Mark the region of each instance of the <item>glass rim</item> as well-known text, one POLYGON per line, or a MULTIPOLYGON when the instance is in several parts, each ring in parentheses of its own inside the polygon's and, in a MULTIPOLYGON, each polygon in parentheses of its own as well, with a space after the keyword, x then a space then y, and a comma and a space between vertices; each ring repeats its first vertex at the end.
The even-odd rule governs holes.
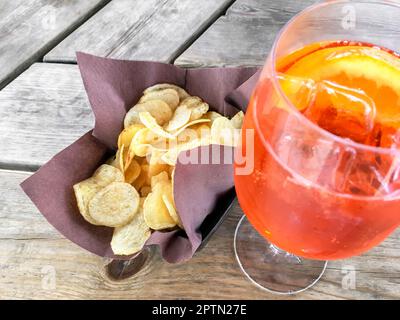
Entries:
MULTIPOLYGON (((291 110, 295 111, 294 114, 298 119, 301 122, 312 130, 320 134, 341 145, 353 147, 357 150, 372 152, 383 155, 389 155, 395 157, 400 157, 400 150, 392 148, 375 147, 356 142, 348 138, 343 138, 323 129, 303 115, 293 104, 284 92, 278 80, 278 73, 275 66, 276 64, 277 49, 282 38, 294 22, 305 13, 308 13, 333 4, 348 3, 356 3, 377 4, 385 6, 400 8, 400 3, 387 2, 382 0, 359 0, 355 1, 343 0, 331 0, 317 3, 308 7, 300 12, 290 19, 278 33, 274 41, 266 67, 270 69, 271 78, 271 82, 279 96, 283 98, 285 104, 287 104, 291 110)), ((256 119, 254 119, 259 126, 257 117, 256 119)))

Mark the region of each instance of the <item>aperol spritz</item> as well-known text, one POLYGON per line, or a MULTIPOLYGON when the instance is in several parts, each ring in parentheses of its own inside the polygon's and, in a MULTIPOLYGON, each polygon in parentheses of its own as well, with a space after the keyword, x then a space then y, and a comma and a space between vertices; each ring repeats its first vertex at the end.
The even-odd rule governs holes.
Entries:
MULTIPOLYGON (((361 254, 379 244, 400 225, 400 56, 392 50, 366 41, 344 40, 327 40, 312 42, 283 54, 294 40, 283 31, 278 39, 263 71, 248 108, 243 129, 242 154, 252 150, 254 159, 254 169, 249 175, 235 174, 235 183, 239 202, 251 224, 265 240, 265 258, 257 263, 249 262, 249 248, 254 237, 246 243, 243 237, 236 239, 236 249, 239 261, 249 277, 262 287, 280 292, 293 292, 308 284, 296 281, 303 276, 283 281, 266 279, 260 264, 273 262, 279 266, 272 270, 277 273, 287 260, 300 265, 304 259, 321 260, 341 259, 361 254), (246 130, 254 130, 254 141, 246 141, 246 130), (283 44, 278 42, 286 35, 289 39, 283 44), (248 148, 249 143, 254 144, 254 148, 248 148), (275 261, 280 254, 281 262, 275 261)), ((325 11, 330 6, 343 6, 344 0, 320 5, 325 11)), ((258 249, 262 258, 261 240, 257 240, 258 249)), ((310 16, 318 7, 306 11, 310 16)), ((359 5, 368 6, 366 2, 360 1, 359 5)), ((312 269, 324 268, 322 264, 312 269)), ((243 164, 236 162, 236 169, 243 164)), ((310 277, 310 284, 317 278, 310 277)))

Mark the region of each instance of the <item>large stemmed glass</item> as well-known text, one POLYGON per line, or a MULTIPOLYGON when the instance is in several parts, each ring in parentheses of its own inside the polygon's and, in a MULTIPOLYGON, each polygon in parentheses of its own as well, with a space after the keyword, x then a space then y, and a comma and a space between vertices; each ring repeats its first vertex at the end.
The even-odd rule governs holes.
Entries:
POLYGON ((312 6, 293 18, 279 34, 265 65, 247 111, 243 128, 242 145, 238 150, 235 162, 235 184, 240 205, 245 213, 236 230, 234 243, 236 256, 242 270, 253 283, 266 290, 284 294, 300 292, 315 284, 325 269, 327 260, 342 259, 361 254, 379 244, 400 225, 400 158, 398 150, 372 147, 341 138, 323 130, 303 116, 291 103, 281 88, 275 66, 278 59, 308 44, 329 40, 352 40, 370 43, 397 51, 400 45, 400 6, 391 1, 330 1, 312 6))

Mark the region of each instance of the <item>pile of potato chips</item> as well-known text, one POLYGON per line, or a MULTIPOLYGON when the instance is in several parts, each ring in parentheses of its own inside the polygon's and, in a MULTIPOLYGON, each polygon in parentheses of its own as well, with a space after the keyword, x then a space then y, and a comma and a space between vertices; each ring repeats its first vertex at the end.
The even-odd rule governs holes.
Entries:
POLYGON ((174 203, 173 188, 174 169, 179 155, 182 151, 191 150, 200 146, 214 144, 235 146, 239 142, 244 114, 240 112, 230 120, 217 113, 209 110, 209 105, 200 98, 191 96, 182 88, 169 84, 159 84, 145 90, 142 98, 127 114, 124 121, 124 129, 119 136, 117 153, 96 171, 92 177, 75 185, 74 189, 79 210, 85 220, 94 225, 111 227, 115 228, 111 245, 113 252, 117 255, 131 255, 141 250, 151 234, 153 230, 169 230, 183 227, 174 203))

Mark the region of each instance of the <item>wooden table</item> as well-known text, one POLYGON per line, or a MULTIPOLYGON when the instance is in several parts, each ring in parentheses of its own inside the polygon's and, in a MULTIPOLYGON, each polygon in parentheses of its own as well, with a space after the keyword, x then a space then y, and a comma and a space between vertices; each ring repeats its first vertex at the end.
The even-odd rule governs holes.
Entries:
POLYGON ((233 250, 233 233, 242 212, 237 203, 228 218, 205 248, 188 263, 181 265, 167 265, 155 252, 148 258, 143 269, 135 277, 121 281, 109 279, 105 271, 106 260, 86 252, 61 236, 45 220, 19 188, 19 183, 30 175, 55 154, 93 127, 93 116, 89 107, 75 60, 75 52, 79 50, 109 57, 163 61, 187 67, 200 66, 217 66, 262 65, 277 31, 294 14, 313 1, 275 0, 148 0, 144 1, 136 0, 18 0, 14 1, 0 1, 0 89, 0 151, 0 298, 23 299, 107 299, 175 299, 192 298, 227 299, 400 299, 400 240, 398 231, 380 246, 360 257, 330 263, 321 281, 311 289, 296 296, 284 297, 267 294, 254 287, 242 274, 235 260, 233 250))

